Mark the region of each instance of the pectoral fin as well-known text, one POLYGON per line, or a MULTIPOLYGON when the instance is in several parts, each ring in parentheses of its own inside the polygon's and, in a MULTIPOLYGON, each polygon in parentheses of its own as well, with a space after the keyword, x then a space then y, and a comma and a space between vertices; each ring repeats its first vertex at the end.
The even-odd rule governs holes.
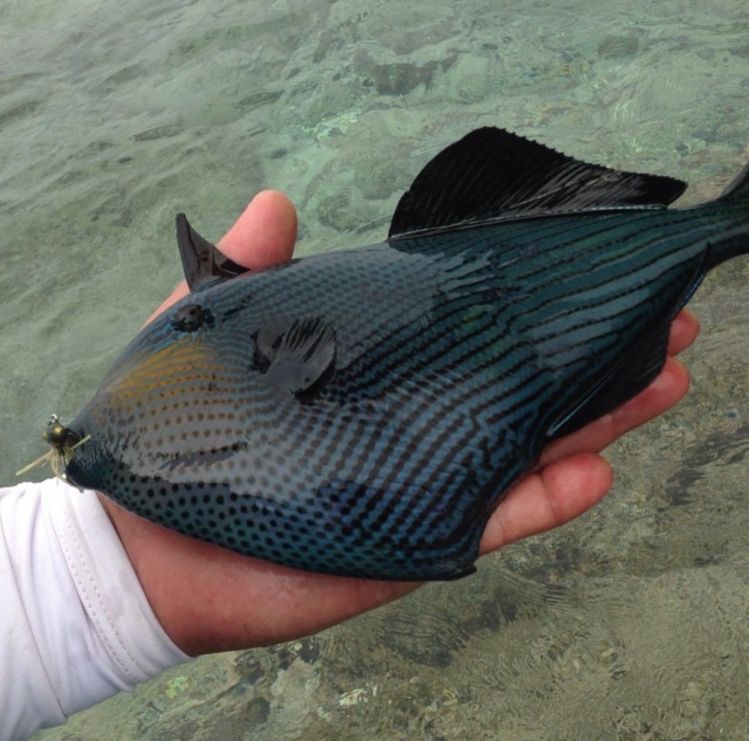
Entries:
POLYGON ((336 332, 325 320, 315 317, 309 317, 288 321, 280 320, 261 329, 255 337, 256 346, 254 365, 277 388, 291 392, 301 399, 307 399, 319 391, 332 376, 335 369, 336 351, 336 332))

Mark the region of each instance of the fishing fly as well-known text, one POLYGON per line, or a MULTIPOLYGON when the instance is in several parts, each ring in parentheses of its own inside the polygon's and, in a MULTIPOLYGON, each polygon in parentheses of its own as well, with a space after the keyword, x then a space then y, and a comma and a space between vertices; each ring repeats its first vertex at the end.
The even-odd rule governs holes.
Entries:
POLYGON ((51 447, 47 452, 16 472, 16 476, 21 476, 33 469, 48 463, 54 475, 64 481, 68 480, 65 471, 76 450, 91 439, 91 435, 80 436, 61 423, 57 415, 53 413, 43 434, 43 438, 51 447))

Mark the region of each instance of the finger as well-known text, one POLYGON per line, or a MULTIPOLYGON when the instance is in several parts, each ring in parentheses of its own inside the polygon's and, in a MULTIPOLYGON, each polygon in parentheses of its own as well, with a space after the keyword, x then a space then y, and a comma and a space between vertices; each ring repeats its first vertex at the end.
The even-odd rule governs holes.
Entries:
POLYGON ((581 453, 556 462, 523 480, 513 488, 488 521, 481 543, 481 554, 487 553, 526 537, 554 528, 575 518, 592 507, 605 495, 612 483, 612 473, 609 464, 600 456, 590 453, 581 453))
POLYGON ((250 270, 260 269, 287 262, 291 259, 297 233, 297 218, 295 208, 286 195, 278 191, 266 190, 256 195, 239 218, 217 245, 226 256, 250 270))
MULTIPOLYGON (((219 242, 218 246, 227 257, 249 269, 258 269, 288 262, 291 258, 296 238, 297 228, 296 210, 291 202, 282 192, 266 190, 256 195, 248 205, 240 217, 219 242)), ((146 323, 188 294, 189 290, 184 279, 177 286, 169 297, 149 316, 146 323)))
POLYGON ((661 374, 642 392, 610 413, 590 423, 580 430, 550 443, 545 449, 540 457, 539 464, 543 466, 567 456, 584 451, 595 452, 602 450, 625 433, 656 417, 680 401, 688 391, 689 377, 687 370, 679 361, 673 358, 668 358, 661 374))
POLYGON ((668 355, 674 355, 680 353, 692 344, 698 335, 700 327, 698 319, 692 313, 687 310, 682 310, 672 322, 668 346, 668 355))

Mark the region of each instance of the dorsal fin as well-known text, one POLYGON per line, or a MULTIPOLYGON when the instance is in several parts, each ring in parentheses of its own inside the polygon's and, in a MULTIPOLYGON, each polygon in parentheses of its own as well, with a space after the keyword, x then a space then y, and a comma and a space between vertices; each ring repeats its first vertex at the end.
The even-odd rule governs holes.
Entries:
POLYGON ((466 222, 491 220, 526 215, 541 215, 561 211, 571 211, 603 207, 666 206, 684 192, 687 184, 672 178, 619 171, 573 159, 550 148, 499 128, 488 127, 475 130, 442 151, 426 165, 400 200, 390 226, 389 239, 414 231, 439 228, 466 222))
POLYGON ((176 218, 177 240, 185 277, 190 290, 194 292, 203 287, 206 281, 218 279, 226 280, 248 271, 224 255, 218 248, 195 231, 189 223, 184 213, 179 213, 176 218))

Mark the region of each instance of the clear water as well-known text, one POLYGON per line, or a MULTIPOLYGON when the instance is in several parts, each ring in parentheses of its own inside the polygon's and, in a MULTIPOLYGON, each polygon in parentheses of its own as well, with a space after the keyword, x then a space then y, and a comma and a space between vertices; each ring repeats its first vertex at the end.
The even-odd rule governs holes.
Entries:
MULTIPOLYGON (((258 188, 286 189, 300 209, 300 254, 381 240, 400 191, 432 154, 473 127, 496 123, 590 161, 681 177, 692 184, 689 200, 714 197, 749 157, 749 11, 744 0, 502 2, 445 0, 409 4, 350 0, 217 1, 7 0, 0 5, 0 295, 0 433, 2 481, 41 450, 38 435, 52 410, 70 417, 91 392, 112 358, 179 277, 172 223, 174 212, 184 209, 203 233, 217 238, 258 188)), ((50 739, 137 739, 398 739, 668 739, 749 737, 749 485, 749 260, 737 260, 714 273, 692 304, 704 323, 702 338, 687 357, 696 380, 688 400, 676 410, 621 442, 610 453, 618 476, 614 491, 600 507, 575 523, 484 560, 477 576, 459 583, 431 585, 408 599, 297 644, 204 658, 75 717, 63 728, 41 734, 50 739)))

